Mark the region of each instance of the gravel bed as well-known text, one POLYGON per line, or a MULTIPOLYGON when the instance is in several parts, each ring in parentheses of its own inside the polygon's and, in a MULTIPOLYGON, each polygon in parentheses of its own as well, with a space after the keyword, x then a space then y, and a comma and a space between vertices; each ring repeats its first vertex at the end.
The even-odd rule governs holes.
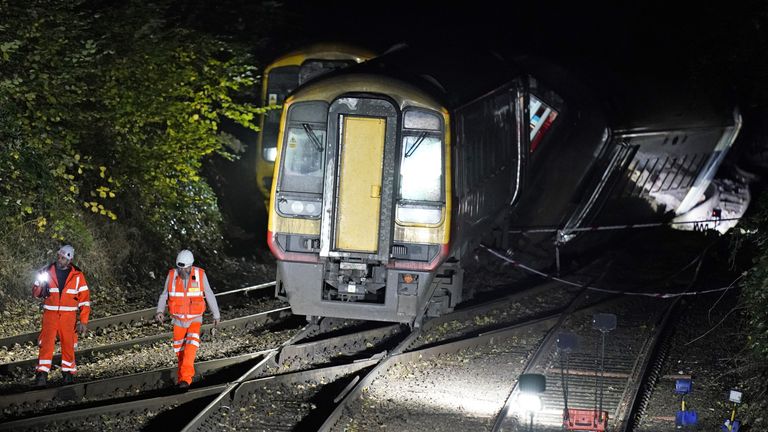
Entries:
MULTIPOLYGON (((730 405, 728 401, 728 390, 736 388, 743 390, 752 374, 749 368, 740 369, 746 359, 739 359, 741 347, 747 346, 746 337, 742 330, 745 322, 738 309, 733 312, 721 323, 717 325, 734 307, 734 299, 729 296, 722 300, 715 306, 716 296, 696 297, 681 308, 682 317, 671 337, 670 349, 661 371, 665 377, 657 382, 638 430, 644 432, 675 430, 674 417, 680 406, 680 396, 674 393, 675 384, 673 376, 692 377, 692 393, 686 396, 687 408, 698 412, 698 426, 687 430, 706 431, 719 430, 725 419, 730 417, 730 405), (708 331, 706 336, 695 340, 708 331), (714 306, 712 313, 707 312, 714 306)), ((750 411, 749 398, 757 396, 744 391, 744 404, 740 406, 738 418, 753 431, 764 430, 768 425, 768 417, 763 413, 750 411)))
POLYGON ((439 325, 420 335, 408 351, 412 351, 421 347, 477 333, 485 330, 498 328, 522 322, 533 317, 564 307, 573 299, 577 291, 576 289, 563 288, 550 290, 527 297, 519 298, 512 302, 500 302, 499 306, 468 319, 452 320, 439 325))
MULTIPOLYGON (((81 337, 78 342, 78 349, 87 349, 154 335, 172 330, 167 317, 165 325, 161 325, 154 321, 133 322, 132 324, 118 327, 107 327, 94 332, 88 332, 85 337, 81 337)), ((222 319, 227 320, 258 313, 286 306, 284 302, 273 298, 261 299, 247 299, 243 302, 221 308, 222 319)), ((17 344, 11 347, 0 346, 0 363, 8 363, 38 357, 38 347, 31 342, 23 345, 17 344)), ((205 323, 210 322, 210 316, 205 316, 205 323)), ((60 352, 60 345, 56 344, 56 352, 60 352)))
POLYGON ((174 405, 155 410, 150 410, 140 413, 127 413, 116 416, 114 415, 101 415, 98 419, 94 418, 85 419, 81 422, 75 422, 75 425, 46 425, 45 432, 54 432, 58 431, 65 432, 75 431, 82 432, 92 431, 96 432, 109 431, 135 431, 142 430, 155 417, 164 411, 178 405, 174 405))
MULTIPOLYGON (((178 363, 171 346, 171 338, 166 341, 159 341, 153 344, 140 346, 136 345, 124 351, 107 353, 96 356, 88 361, 78 363, 78 381, 83 382, 141 372, 164 367, 171 367, 178 363)), ((239 328, 219 330, 214 340, 203 340, 196 356, 196 361, 202 361, 234 356, 251 352, 273 348, 298 333, 299 329, 293 329, 276 331, 263 329, 256 332, 249 331, 239 328)), ((28 377, 11 375, 0 377, 0 390, 16 386, 28 377)), ((49 374, 49 380, 56 382, 62 378, 58 369, 49 374)))
POLYGON ((529 357, 545 335, 544 331, 521 331, 518 335, 506 340, 404 364, 396 364, 365 389, 362 397, 352 402, 346 409, 334 430, 351 432, 355 431, 390 430, 425 431, 489 430, 511 389, 529 357))
POLYGON ((279 430, 286 431, 297 430, 296 426, 304 419, 310 415, 318 406, 312 401, 327 383, 322 381, 318 382, 273 385, 252 392, 243 400, 233 406, 230 410, 220 409, 212 415, 209 424, 214 424, 217 431, 259 431, 270 432, 279 430))

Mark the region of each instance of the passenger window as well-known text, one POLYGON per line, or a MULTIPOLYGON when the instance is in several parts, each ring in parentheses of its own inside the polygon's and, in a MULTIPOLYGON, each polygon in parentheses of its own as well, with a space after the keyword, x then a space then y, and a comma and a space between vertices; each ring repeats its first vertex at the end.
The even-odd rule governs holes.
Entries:
POLYGON ((399 193, 400 199, 407 200, 440 202, 442 198, 442 142, 438 136, 429 136, 427 132, 421 132, 420 134, 404 135, 400 165, 400 186, 399 193))
POLYGON ((530 94, 529 101, 530 124, 529 128, 530 132, 530 151, 534 152, 548 130, 558 115, 557 111, 532 94, 530 94))
POLYGON ((284 149, 281 189, 283 191, 322 193, 323 164, 325 152, 326 131, 305 122, 301 127, 291 127, 288 131, 284 149))

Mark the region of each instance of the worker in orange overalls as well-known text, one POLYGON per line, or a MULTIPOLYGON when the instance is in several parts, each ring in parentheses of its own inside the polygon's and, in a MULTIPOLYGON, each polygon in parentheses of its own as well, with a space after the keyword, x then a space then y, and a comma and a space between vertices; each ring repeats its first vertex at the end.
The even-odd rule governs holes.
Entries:
POLYGON ((56 261, 39 271, 36 282, 33 286, 33 296, 43 300, 42 330, 38 338, 39 346, 38 364, 36 370, 35 385, 46 386, 50 369, 57 335, 61 344, 61 367, 64 384, 74 383, 74 375, 77 370, 75 360, 76 329, 81 334, 85 334, 91 309, 89 290, 84 274, 71 263, 74 256, 74 248, 70 245, 64 245, 58 251, 56 261), (76 321, 78 310, 80 310, 79 323, 76 321))
POLYGON ((192 266, 194 259, 192 252, 188 250, 181 250, 177 256, 175 269, 170 269, 157 305, 156 318, 161 324, 164 320, 164 311, 167 304, 174 325, 173 338, 173 347, 178 359, 177 383, 179 388, 186 390, 191 384, 194 374, 194 363, 195 355, 200 343, 200 330, 206 301, 213 314, 214 326, 218 325, 220 321, 220 314, 216 299, 208 281, 205 271, 201 268, 192 266))

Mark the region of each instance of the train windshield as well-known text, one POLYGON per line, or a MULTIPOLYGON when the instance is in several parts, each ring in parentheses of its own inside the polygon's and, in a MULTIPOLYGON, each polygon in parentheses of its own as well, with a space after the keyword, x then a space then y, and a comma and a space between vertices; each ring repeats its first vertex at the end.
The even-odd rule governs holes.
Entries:
POLYGON ((323 165, 325 153, 324 149, 327 131, 309 123, 304 123, 299 126, 288 128, 282 163, 280 190, 285 191, 313 193, 321 194, 323 182, 323 165))
POLYGON ((421 133, 404 135, 400 164, 400 178, 399 197, 404 200, 440 202, 442 198, 442 142, 438 135, 429 135, 426 131, 421 133))
POLYGON ((297 86, 299 70, 298 66, 286 66, 272 69, 268 75, 267 86, 264 104, 271 108, 265 115, 264 120, 264 126, 262 130, 262 157, 269 162, 274 162, 276 154, 276 150, 281 112, 279 108, 283 103, 288 93, 297 86))

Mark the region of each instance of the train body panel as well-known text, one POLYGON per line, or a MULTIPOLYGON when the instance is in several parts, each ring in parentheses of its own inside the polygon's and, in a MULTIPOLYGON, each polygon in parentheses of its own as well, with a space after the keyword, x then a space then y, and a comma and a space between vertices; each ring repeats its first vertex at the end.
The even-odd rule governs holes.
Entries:
POLYGON ((698 122, 619 122, 620 113, 608 112, 602 100, 561 72, 536 74, 538 69, 521 64, 505 65, 497 56, 472 53, 481 63, 460 62, 446 73, 446 56, 403 50, 320 79, 298 89, 286 102, 281 125, 269 213, 268 245, 278 260, 277 295, 288 300, 296 314, 401 322, 418 324, 423 316, 443 314, 471 294, 463 290, 463 263, 482 241, 522 251, 551 264, 552 249, 578 238, 579 229, 595 221, 607 221, 617 209, 642 219, 668 220, 696 205, 738 131, 738 118, 717 116, 698 122), (557 225, 558 233, 525 234, 506 240, 508 226, 557 225), (460 78, 475 75, 480 78, 463 87, 460 78), (643 204, 636 210, 630 206, 635 200, 643 204))

